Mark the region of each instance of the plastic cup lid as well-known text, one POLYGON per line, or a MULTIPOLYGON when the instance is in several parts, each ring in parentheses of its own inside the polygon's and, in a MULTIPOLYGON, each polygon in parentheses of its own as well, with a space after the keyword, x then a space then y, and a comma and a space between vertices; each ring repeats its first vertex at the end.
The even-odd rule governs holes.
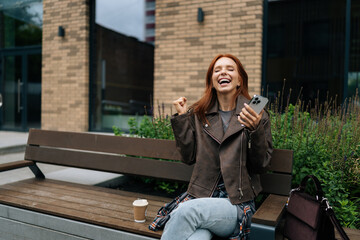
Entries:
POLYGON ((134 201, 133 204, 135 206, 144 206, 148 205, 148 201, 145 199, 138 199, 134 201))

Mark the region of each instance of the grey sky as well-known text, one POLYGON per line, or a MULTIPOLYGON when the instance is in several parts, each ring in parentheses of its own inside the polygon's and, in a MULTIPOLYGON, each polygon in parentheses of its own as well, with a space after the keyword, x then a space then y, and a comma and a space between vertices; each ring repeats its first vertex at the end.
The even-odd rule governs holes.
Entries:
POLYGON ((119 32, 126 35, 135 37, 139 40, 144 41, 145 37, 145 0, 96 0, 96 23, 101 25, 112 30, 119 32))

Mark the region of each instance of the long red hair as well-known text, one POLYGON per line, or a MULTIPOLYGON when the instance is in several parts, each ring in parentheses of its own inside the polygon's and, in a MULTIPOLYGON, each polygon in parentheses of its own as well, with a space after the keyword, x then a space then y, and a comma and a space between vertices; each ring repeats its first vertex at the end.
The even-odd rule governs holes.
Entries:
POLYGON ((206 76, 206 86, 204 94, 201 99, 192 105, 193 113, 197 115, 201 122, 206 123, 207 121, 205 114, 215 103, 217 100, 217 94, 212 82, 212 77, 215 63, 222 57, 226 57, 232 59, 236 63, 238 72, 240 76, 240 86, 234 95, 233 102, 240 95, 244 96, 250 100, 251 98, 248 92, 248 76, 243 66, 238 58, 233 55, 229 54, 219 54, 212 60, 208 68, 206 76))

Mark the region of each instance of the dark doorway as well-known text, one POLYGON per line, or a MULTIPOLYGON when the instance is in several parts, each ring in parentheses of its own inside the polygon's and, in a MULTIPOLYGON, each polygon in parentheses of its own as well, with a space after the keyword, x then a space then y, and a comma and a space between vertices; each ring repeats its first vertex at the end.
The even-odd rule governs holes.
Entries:
POLYGON ((3 103, 0 109, 0 129, 9 130, 25 131, 30 128, 41 128, 41 47, 24 47, 24 48, 13 50, 4 50, 0 51, 1 70, 0 75, 0 91, 3 103))

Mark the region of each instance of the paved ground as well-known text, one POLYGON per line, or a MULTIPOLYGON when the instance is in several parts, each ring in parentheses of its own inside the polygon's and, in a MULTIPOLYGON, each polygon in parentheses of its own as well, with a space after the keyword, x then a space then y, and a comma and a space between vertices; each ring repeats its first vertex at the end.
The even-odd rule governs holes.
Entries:
POLYGON ((18 152, 25 149, 26 142, 27 142, 28 133, 26 132, 18 132, 4 131, 0 131, 0 155, 6 154, 14 152, 18 152))
MULTIPOLYGON (((109 187, 115 186, 122 181, 121 176, 123 175, 81 169, 64 167, 45 164, 38 164, 39 168, 44 172, 46 178, 73 182, 91 185, 100 185, 109 187)), ((2 163, 25 159, 24 158, 24 153, 28 135, 28 133, 20 132, 0 131, 0 164, 2 163)), ((34 177, 34 176, 29 168, 24 168, 0 173, 0 184, 3 184, 34 177)))

